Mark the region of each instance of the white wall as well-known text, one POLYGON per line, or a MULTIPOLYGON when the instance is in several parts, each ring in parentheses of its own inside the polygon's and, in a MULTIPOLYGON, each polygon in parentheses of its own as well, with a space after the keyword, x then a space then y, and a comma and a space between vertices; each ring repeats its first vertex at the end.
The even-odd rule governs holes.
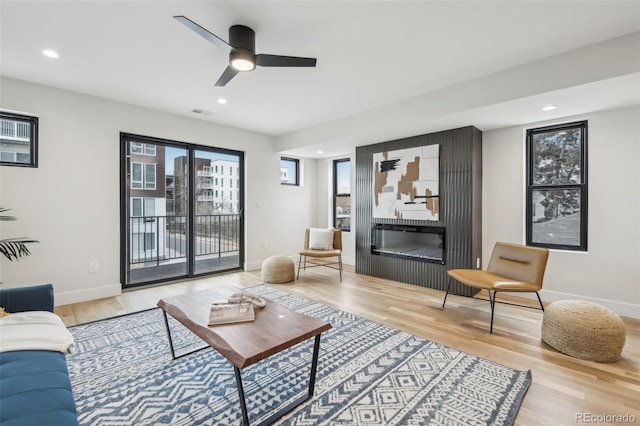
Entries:
POLYGON ((3 238, 26 236, 38 239, 41 243, 31 245, 32 256, 13 262, 0 259, 0 279, 7 288, 49 282, 54 283, 57 305, 120 294, 121 288, 119 274, 120 231, 119 206, 119 134, 124 132, 244 151, 246 164, 246 236, 245 269, 256 269, 267 256, 274 254, 295 255, 303 243, 304 229, 312 223, 315 212, 315 165, 313 161, 305 166, 305 186, 288 188, 279 184, 280 154, 276 152, 274 137, 180 116, 173 115, 12 79, 1 78, 0 108, 39 115, 39 168, 0 167, 0 205, 11 208, 18 222, 2 222, 0 229, 3 238), (89 261, 96 261, 100 264, 98 273, 89 273, 89 261))
POLYGON ((624 109, 592 113, 550 122, 533 123, 483 133, 483 267, 487 266, 492 247, 496 241, 524 243, 525 173, 525 158, 524 141, 526 129, 554 123, 588 120, 588 252, 551 251, 541 296, 544 301, 567 299, 590 300, 608 307, 622 315, 640 318, 640 107, 624 109))
MULTIPOLYGON (((248 204, 255 206, 259 203, 263 206, 269 206, 267 211, 260 207, 256 212, 258 215, 259 227, 263 227, 270 234, 268 239, 255 241, 258 251, 257 259, 250 263, 247 269, 260 269, 262 261, 268 257, 276 254, 290 256, 297 264, 299 251, 304 247, 305 228, 315 226, 317 214, 316 177, 316 160, 300 159, 300 186, 280 185, 279 180, 280 154, 277 154, 277 186, 275 194, 259 191, 247 195, 248 204), (265 241, 267 245, 266 250, 264 245, 265 241), (271 212, 275 212, 275 217, 271 212)), ((248 233, 246 237, 248 242, 259 238, 259 233, 248 233)), ((259 181, 262 177, 256 177, 259 181)))

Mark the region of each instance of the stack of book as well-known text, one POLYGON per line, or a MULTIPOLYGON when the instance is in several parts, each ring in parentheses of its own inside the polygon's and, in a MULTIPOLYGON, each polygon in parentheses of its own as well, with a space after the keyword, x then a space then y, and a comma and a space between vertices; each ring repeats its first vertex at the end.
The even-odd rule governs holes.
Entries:
POLYGON ((253 321, 255 318, 254 306, 251 302, 231 303, 224 299, 223 301, 213 302, 210 310, 209 321, 209 325, 213 325, 253 321))

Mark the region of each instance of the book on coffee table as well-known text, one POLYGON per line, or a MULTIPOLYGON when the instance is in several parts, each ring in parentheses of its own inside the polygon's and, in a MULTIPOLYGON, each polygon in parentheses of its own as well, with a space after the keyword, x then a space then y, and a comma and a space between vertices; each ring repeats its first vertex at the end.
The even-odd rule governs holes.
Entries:
POLYGON ((209 318, 209 325, 213 325, 252 321, 255 319, 254 305, 250 302, 236 303, 230 303, 226 301, 222 302, 214 302, 211 306, 209 318))

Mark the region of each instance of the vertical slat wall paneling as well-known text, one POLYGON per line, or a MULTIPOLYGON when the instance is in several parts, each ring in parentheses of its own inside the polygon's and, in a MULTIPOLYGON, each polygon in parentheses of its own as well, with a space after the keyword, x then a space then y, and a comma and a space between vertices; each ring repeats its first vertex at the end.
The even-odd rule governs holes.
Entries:
MULTIPOLYGON (((441 290, 445 290, 448 278, 446 271, 450 269, 476 267, 476 259, 480 257, 482 245, 481 235, 482 211, 481 189, 482 185, 482 133, 474 127, 470 126, 462 128, 395 140, 356 148, 356 272, 369 275, 441 290), (430 221, 387 219, 376 219, 374 223, 381 223, 446 227, 446 265, 371 254, 371 229, 373 222, 373 153, 398 150, 431 144, 440 144, 440 221, 430 221)), ((470 296, 475 294, 475 290, 456 283, 452 287, 452 293, 470 296)))

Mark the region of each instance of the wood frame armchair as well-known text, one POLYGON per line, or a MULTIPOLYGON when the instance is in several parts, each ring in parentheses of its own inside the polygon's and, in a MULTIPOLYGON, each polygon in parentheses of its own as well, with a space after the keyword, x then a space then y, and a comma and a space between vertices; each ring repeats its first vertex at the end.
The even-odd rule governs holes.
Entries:
POLYGON ((491 308, 491 314, 490 333, 492 333, 496 296, 497 292, 534 292, 538 299, 542 312, 544 308, 538 292, 542 287, 549 251, 548 249, 501 242, 496 242, 490 260, 487 270, 463 269, 454 269, 447 271, 449 278, 443 304, 443 310, 450 288, 452 279, 470 287, 488 291, 491 308))
POLYGON ((307 228, 305 232, 305 240, 304 249, 299 253, 300 255, 297 275, 297 279, 299 278, 300 270, 302 269, 306 270, 308 268, 322 266, 339 270, 340 274, 340 282, 342 282, 342 273, 343 267, 341 255, 342 249, 342 238, 340 229, 333 229, 333 249, 323 250, 313 249, 309 248, 310 238, 310 228, 307 228), (323 262, 308 262, 307 257, 323 259, 337 257, 337 261, 323 262))

